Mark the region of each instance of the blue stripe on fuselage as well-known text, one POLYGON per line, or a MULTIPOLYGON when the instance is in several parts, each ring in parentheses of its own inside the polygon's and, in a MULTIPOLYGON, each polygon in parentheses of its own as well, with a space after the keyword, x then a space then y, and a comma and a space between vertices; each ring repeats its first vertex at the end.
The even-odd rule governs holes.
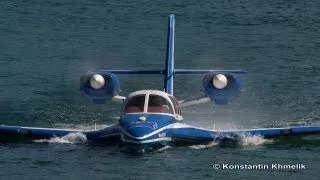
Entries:
POLYGON ((141 113, 136 113, 132 114, 127 114, 121 117, 119 121, 120 128, 121 128, 126 132, 132 136, 135 137, 142 137, 151 133, 163 127, 173 123, 178 122, 174 116, 173 115, 165 114, 142 113, 141 113), (145 117, 146 120, 144 121, 139 120, 140 117, 145 117))

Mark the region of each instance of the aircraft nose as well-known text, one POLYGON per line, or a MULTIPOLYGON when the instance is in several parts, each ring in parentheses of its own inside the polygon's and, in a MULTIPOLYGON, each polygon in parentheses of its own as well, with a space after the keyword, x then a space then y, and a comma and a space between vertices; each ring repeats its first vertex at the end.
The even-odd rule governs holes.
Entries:
POLYGON ((132 138, 141 138, 146 137, 156 130, 156 124, 151 122, 141 122, 137 121, 139 122, 133 122, 129 124, 125 127, 123 128, 124 134, 132 138))
POLYGON ((163 128, 173 122, 174 122, 174 117, 168 115, 158 114, 126 114, 120 118, 119 123, 121 131, 121 135, 122 139, 123 140, 127 142, 142 143, 150 142, 152 140, 157 139, 161 136, 162 137, 159 133, 163 133, 163 131, 167 131, 163 128))

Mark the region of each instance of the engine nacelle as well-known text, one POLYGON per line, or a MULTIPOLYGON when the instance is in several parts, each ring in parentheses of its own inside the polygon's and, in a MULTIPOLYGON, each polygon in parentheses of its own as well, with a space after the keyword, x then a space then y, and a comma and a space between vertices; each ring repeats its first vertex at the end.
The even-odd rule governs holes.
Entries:
POLYGON ((105 103, 105 102, 110 100, 119 93, 120 89, 120 82, 118 78, 115 74, 107 72, 100 73, 98 72, 89 72, 81 76, 80 83, 80 89, 86 96, 88 98, 94 102, 92 103, 105 103))
POLYGON ((240 89, 241 85, 240 82, 240 78, 237 74, 231 73, 220 73, 216 72, 218 73, 211 73, 206 75, 203 79, 203 91, 205 95, 211 98, 211 100, 214 100, 216 104, 228 104, 230 98, 240 93, 240 89))

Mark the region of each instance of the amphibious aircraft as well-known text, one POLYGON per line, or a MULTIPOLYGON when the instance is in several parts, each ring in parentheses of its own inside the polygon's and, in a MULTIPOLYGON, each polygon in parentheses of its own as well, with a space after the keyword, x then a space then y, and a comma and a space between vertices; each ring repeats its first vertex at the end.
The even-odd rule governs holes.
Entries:
POLYGON ((119 123, 115 125, 101 129, 85 130, 27 127, 0 125, 0 134, 36 138, 43 138, 62 137, 72 133, 82 133, 88 140, 108 142, 116 142, 125 145, 159 147, 180 145, 205 144, 213 141, 234 140, 242 138, 243 134, 249 135, 260 136, 264 138, 273 138, 283 136, 288 136, 320 133, 320 126, 303 126, 280 128, 266 128, 225 131, 221 130, 214 130, 191 126, 184 123, 181 112, 181 108, 188 106, 195 105, 211 101, 218 105, 223 104, 228 104, 231 99, 241 91, 240 74, 245 74, 247 71, 239 70, 212 70, 178 69, 174 68, 174 55, 175 17, 172 13, 169 17, 165 68, 157 70, 102 70, 90 71, 84 74, 80 79, 80 89, 86 97, 90 99, 93 103, 103 104, 109 101, 116 101, 124 104, 120 116, 119 123), (119 95, 120 89, 120 82, 117 74, 158 75, 164 75, 164 85, 163 90, 142 90, 131 93, 125 97, 119 95), (174 86, 174 75, 197 74, 203 75, 202 84, 203 97, 186 101, 180 101, 175 98, 173 94, 174 86))

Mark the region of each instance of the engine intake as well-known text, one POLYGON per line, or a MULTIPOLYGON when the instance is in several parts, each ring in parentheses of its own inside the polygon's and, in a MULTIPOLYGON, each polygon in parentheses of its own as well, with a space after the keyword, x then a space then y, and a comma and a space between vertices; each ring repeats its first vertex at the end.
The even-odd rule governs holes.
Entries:
POLYGON ((203 79, 203 91, 205 95, 211 98, 211 100, 214 100, 216 104, 228 104, 230 98, 236 95, 241 92, 240 91, 241 87, 240 78, 237 74, 231 73, 211 73, 206 75, 203 79))
POLYGON ((118 78, 115 74, 107 72, 102 73, 96 72, 88 72, 80 77, 80 89, 84 94, 84 95, 95 103, 105 103, 105 102, 110 100, 119 93, 120 89, 120 82, 118 78))

